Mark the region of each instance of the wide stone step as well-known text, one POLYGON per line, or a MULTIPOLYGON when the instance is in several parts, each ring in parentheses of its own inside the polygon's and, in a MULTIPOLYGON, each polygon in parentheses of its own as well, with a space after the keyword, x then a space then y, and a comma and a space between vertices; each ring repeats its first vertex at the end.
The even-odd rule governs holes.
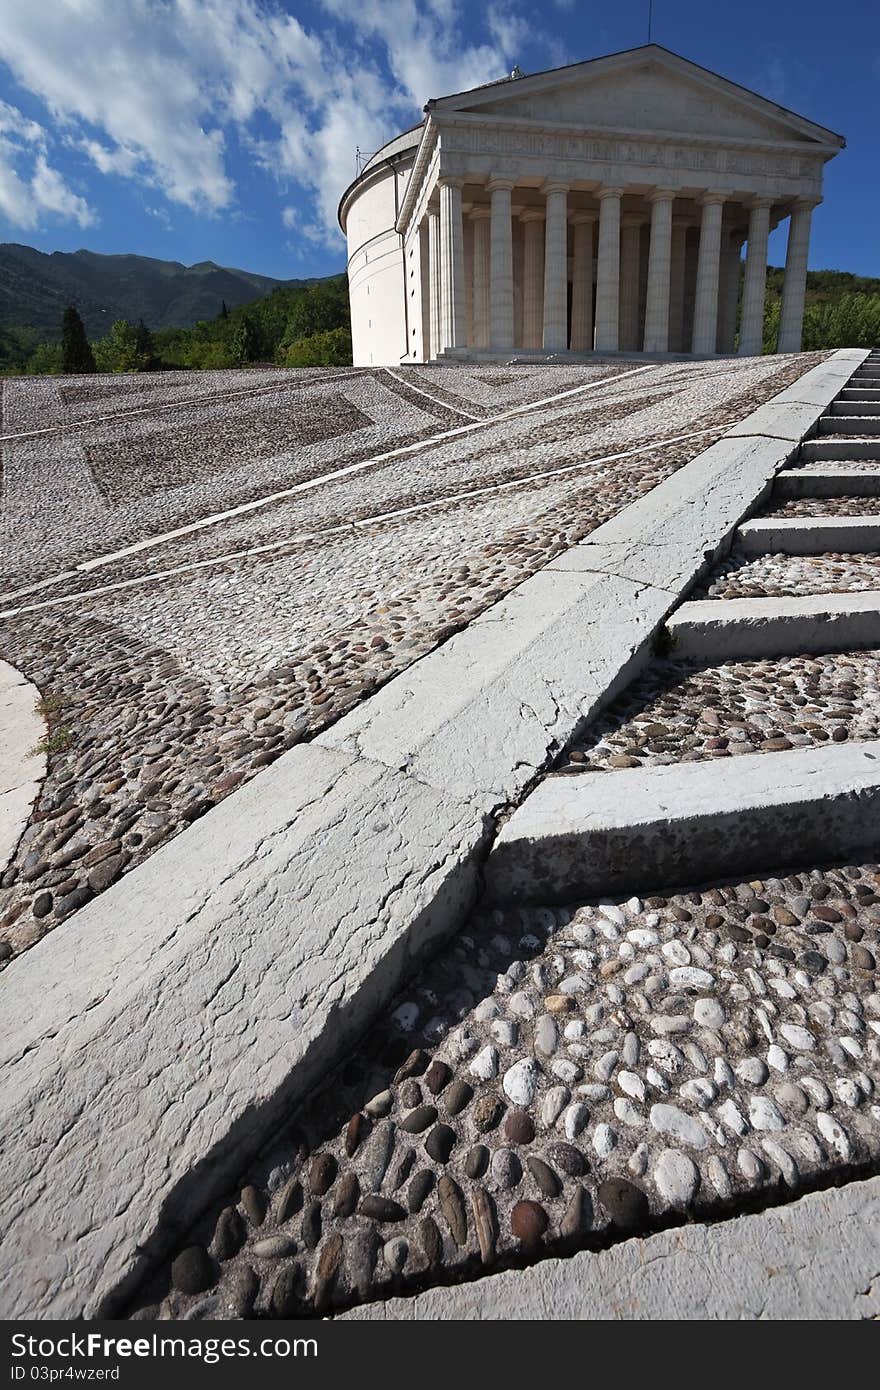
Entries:
POLYGON ((815 555, 827 553, 846 554, 858 552, 880 551, 880 516, 873 515, 820 518, 786 518, 774 517, 758 518, 742 523, 736 534, 736 546, 740 553, 750 556, 766 554, 815 555))
POLYGON ((853 401, 860 400, 865 401, 880 400, 880 387, 866 387, 852 387, 842 390, 839 397, 840 401, 853 401))
POLYGON ((864 436, 880 434, 880 416, 862 415, 850 417, 844 417, 837 415, 825 415, 818 421, 818 430, 820 435, 845 435, 864 436))
POLYGON ((880 439, 850 439, 846 438, 836 439, 809 439, 800 446, 799 457, 802 462, 843 461, 868 459, 880 461, 880 439))
POLYGON ((831 404, 831 412, 832 416, 870 416, 880 414, 880 399, 874 400, 867 400, 861 399, 856 401, 839 399, 831 404))
POLYGON ((880 461, 877 469, 848 468, 844 465, 834 468, 817 464, 786 470, 777 475, 773 490, 774 500, 786 500, 802 498, 842 497, 849 496, 880 496, 880 461))
POLYGON ((786 656, 807 653, 813 656, 825 653, 880 647, 880 591, 776 598, 752 598, 725 600, 704 600, 685 603, 666 621, 675 659, 722 661, 786 656))
POLYGON ((599 894, 635 893, 757 870, 759 865, 777 872, 796 861, 806 863, 839 859, 856 863, 862 854, 876 857, 880 847, 880 741, 741 756, 734 760, 695 762, 545 779, 502 828, 486 864, 485 881, 492 900, 515 903, 574 901, 599 894))

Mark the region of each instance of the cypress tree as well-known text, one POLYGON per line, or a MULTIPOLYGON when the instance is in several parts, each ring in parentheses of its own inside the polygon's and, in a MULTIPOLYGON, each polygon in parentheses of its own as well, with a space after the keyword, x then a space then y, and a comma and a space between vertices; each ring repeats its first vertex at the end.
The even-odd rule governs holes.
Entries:
POLYGON ((62 365, 61 369, 63 374, 72 374, 95 373, 97 369, 94 356, 86 335, 83 323, 74 305, 69 305, 64 313, 62 323, 62 365))
POLYGON ((155 357, 155 345, 152 335, 141 317, 136 328, 134 344, 138 371, 147 371, 153 366, 155 357))

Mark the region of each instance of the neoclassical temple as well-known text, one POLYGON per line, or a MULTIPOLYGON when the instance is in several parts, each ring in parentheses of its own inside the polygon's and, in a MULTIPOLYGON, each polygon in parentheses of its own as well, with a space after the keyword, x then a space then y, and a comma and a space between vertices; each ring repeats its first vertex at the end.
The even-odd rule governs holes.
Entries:
POLYGON ((788 240, 778 350, 783 353, 800 349, 812 209, 821 201, 823 165, 846 144, 842 137, 655 44, 529 76, 516 71, 506 80, 427 102, 424 122, 378 149, 340 199, 339 222, 347 238, 354 362, 361 365, 565 352, 732 353, 760 353, 769 232, 788 218, 788 240), (737 323, 739 271, 745 246, 744 290, 737 323))

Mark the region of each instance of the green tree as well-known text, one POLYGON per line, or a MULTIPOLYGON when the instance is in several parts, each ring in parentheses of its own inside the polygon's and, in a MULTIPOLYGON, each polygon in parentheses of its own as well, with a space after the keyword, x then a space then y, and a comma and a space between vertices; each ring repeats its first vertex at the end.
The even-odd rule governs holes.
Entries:
POLYGON ((765 307, 763 325, 763 337, 762 352, 775 353, 779 327, 780 313, 780 301, 778 297, 765 301, 765 307))
POLYGON ((117 320, 112 326, 110 334, 95 345, 96 358, 102 371, 117 373, 133 372, 138 371, 137 331, 133 325, 125 320, 117 320))
POLYGON ((331 280, 318 282, 301 295, 293 305, 289 315, 282 343, 286 347, 302 339, 350 325, 347 280, 341 276, 331 280))
POLYGON ((152 335, 141 317, 135 331, 135 353, 137 361, 137 371, 148 371, 155 365, 156 349, 152 335))
POLYGON ((318 366, 341 366, 350 365, 352 361, 352 344, 350 331, 346 328, 339 327, 298 340, 287 348, 282 360, 284 364, 293 367, 318 366))
POLYGON ((64 369, 62 363, 62 349, 60 343, 44 344, 39 345, 33 352, 27 362, 25 370, 28 375, 48 375, 61 374, 64 369))
POLYGON ((68 374, 94 373, 97 369, 95 359, 86 335, 82 319, 73 305, 69 305, 63 314, 61 338, 61 350, 62 372, 68 374))
POLYGON ((256 324, 250 315, 243 315, 238 321, 233 332, 230 344, 230 352, 235 363, 242 364, 255 361, 260 357, 260 337, 256 324))

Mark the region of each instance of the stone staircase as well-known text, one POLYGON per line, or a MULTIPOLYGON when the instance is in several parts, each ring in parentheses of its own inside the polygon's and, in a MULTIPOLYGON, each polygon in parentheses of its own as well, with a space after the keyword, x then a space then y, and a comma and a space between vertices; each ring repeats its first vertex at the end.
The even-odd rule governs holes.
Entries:
MULTIPOLYGON (((622 772, 547 777, 505 824, 495 842, 485 873, 489 893, 496 902, 521 904, 606 893, 641 892, 652 884, 677 883, 733 874, 749 865, 786 862, 795 846, 806 862, 863 854, 876 859, 874 831, 880 809, 880 739, 849 740, 844 730, 842 742, 807 748, 781 740, 783 750, 724 762, 675 760, 670 765, 625 766, 622 772)), ((783 677, 783 659, 880 653, 880 412, 880 353, 877 349, 846 381, 796 452, 734 532, 731 551, 701 583, 703 596, 682 603, 667 619, 664 654, 702 670, 735 662, 760 662, 783 677)))
POLYGON ((751 558, 878 556, 876 586, 842 587, 841 592, 800 592, 797 596, 699 599, 682 604, 667 624, 677 657, 703 659, 780 656, 803 650, 812 654, 880 646, 880 504, 872 504, 880 495, 880 350, 874 350, 818 421, 816 434, 802 443, 795 461, 778 474, 764 512, 744 522, 736 532, 732 555, 741 559, 751 558), (803 503, 816 500, 809 516, 779 515, 786 503, 803 503), (871 509, 844 512, 834 504, 846 499, 864 499, 871 509))

